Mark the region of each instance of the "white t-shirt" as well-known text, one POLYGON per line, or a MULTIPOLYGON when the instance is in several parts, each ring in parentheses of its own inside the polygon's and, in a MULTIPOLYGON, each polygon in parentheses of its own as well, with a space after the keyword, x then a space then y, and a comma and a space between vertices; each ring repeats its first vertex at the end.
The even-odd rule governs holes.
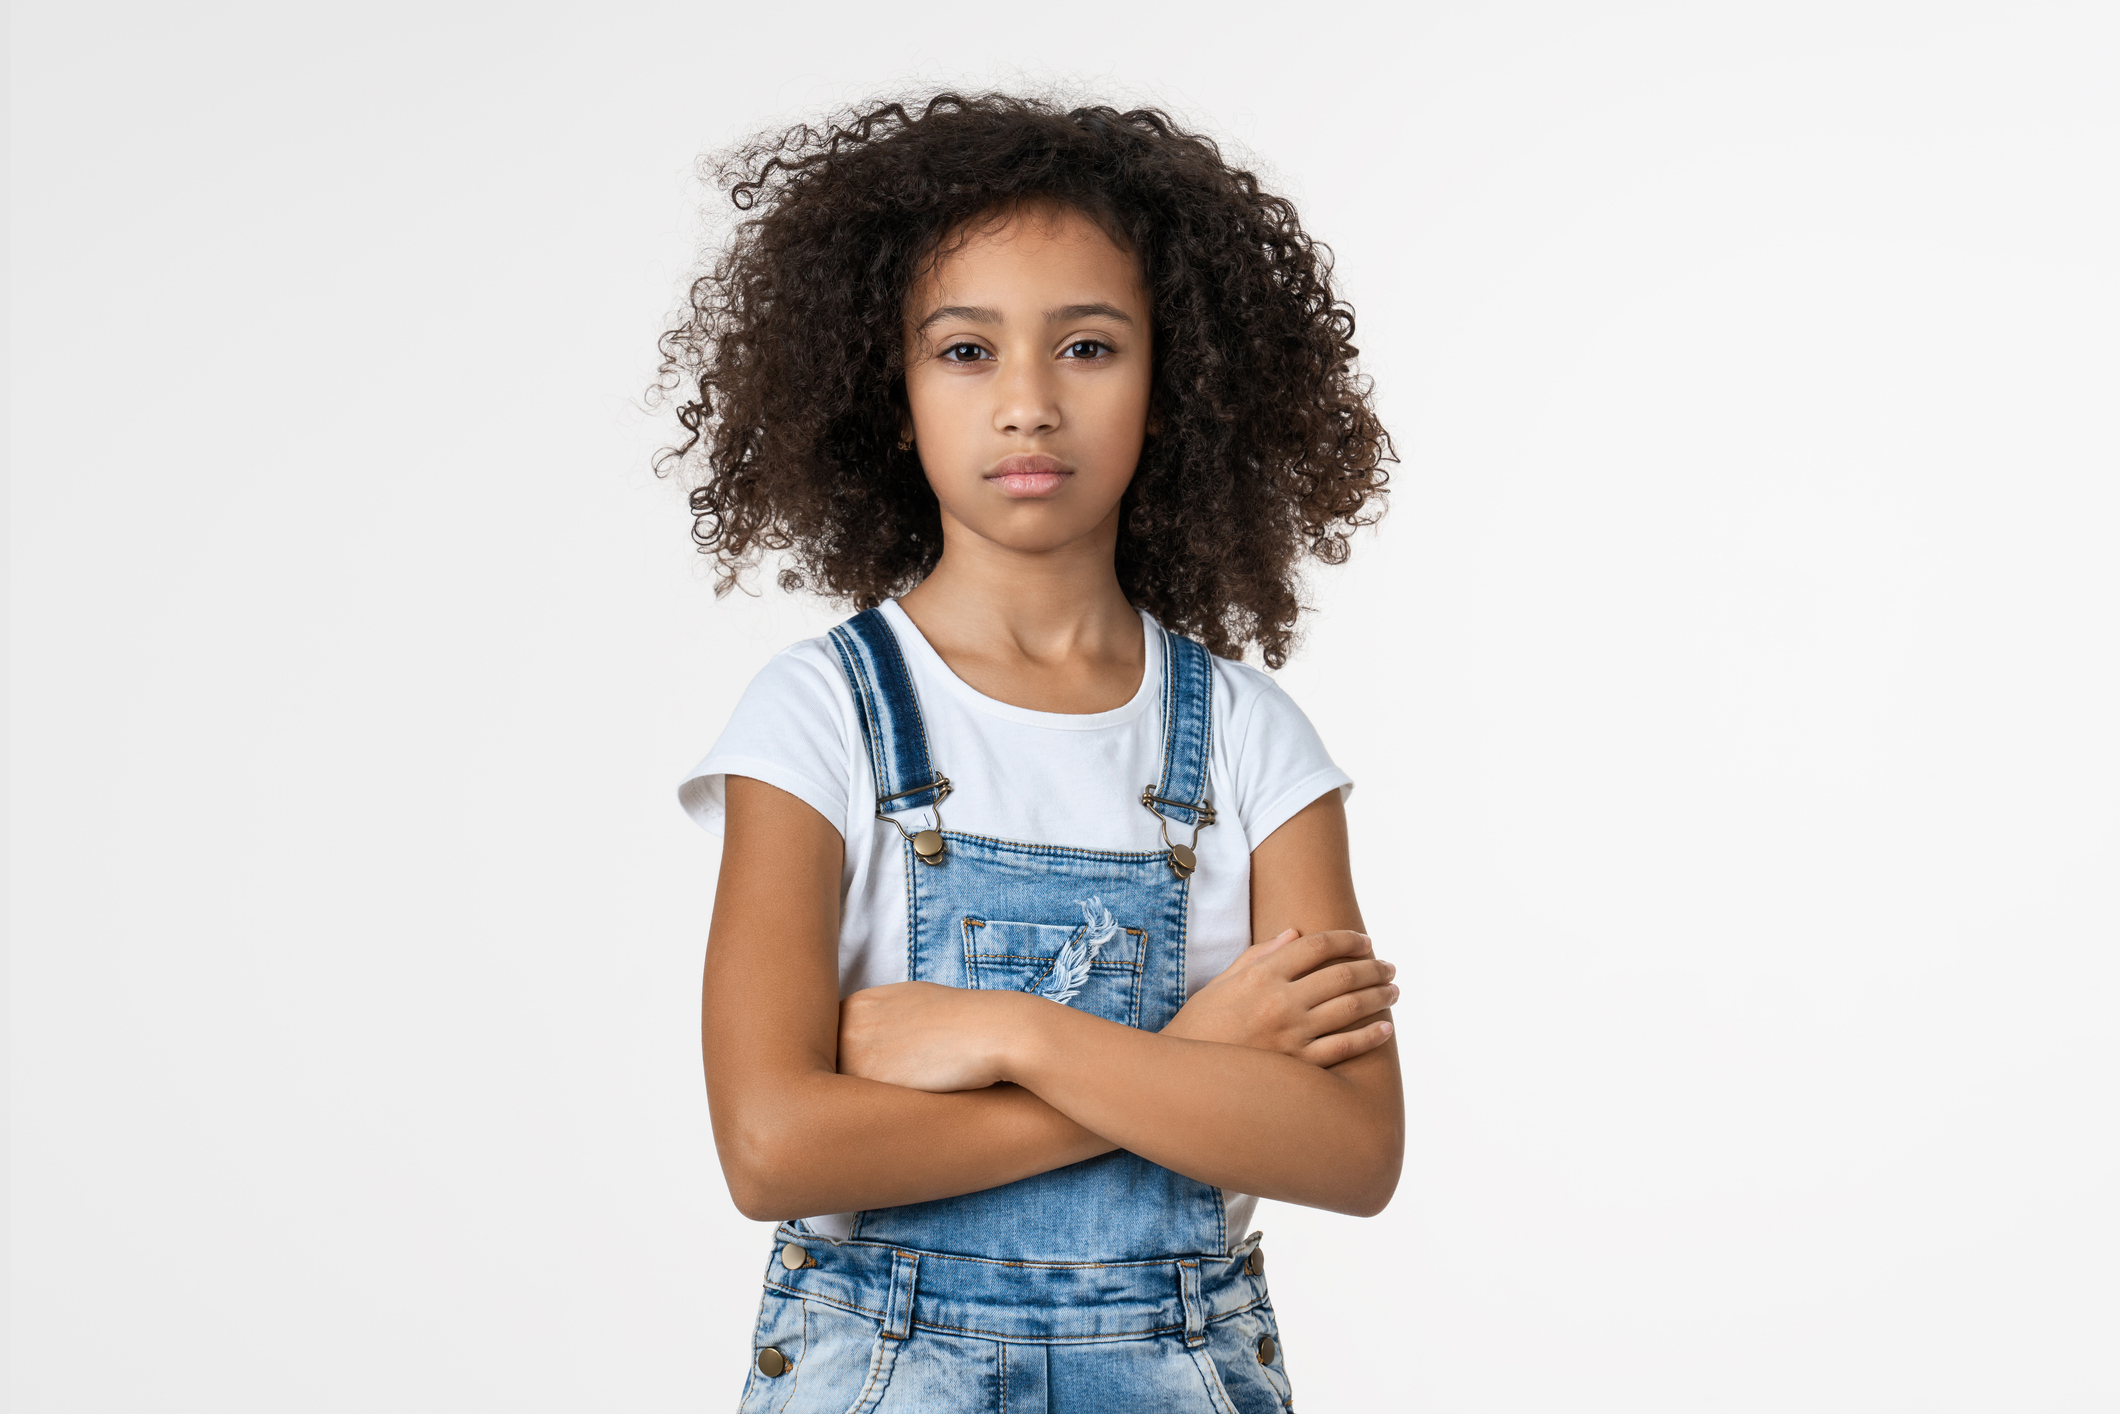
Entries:
MULTIPOLYGON (((1143 680, 1130 702, 1099 714, 1055 714, 1012 706, 976 691, 949 669, 894 600, 881 607, 900 645, 924 719, 934 766, 954 787, 941 809, 946 829, 1011 840, 1125 851, 1161 849, 1158 818, 1140 804, 1141 789, 1161 776, 1163 642, 1153 618, 1142 614, 1146 654, 1143 680)), ((840 994, 907 979, 906 904, 900 834, 874 815, 875 785, 853 697, 829 640, 820 636, 782 650, 753 679, 716 745, 679 786, 680 803, 701 826, 719 835, 725 814, 724 777, 734 774, 764 781, 804 800, 835 826, 846 841, 839 948, 840 994)), ((1249 859, 1250 851, 1293 815, 1329 791, 1351 792, 1351 779, 1334 764, 1305 715, 1269 676, 1244 664, 1213 657, 1208 796, 1220 818, 1199 832, 1188 908, 1186 991, 1188 997, 1229 965, 1250 944, 1249 859)), ((1256 1200, 1226 1192, 1232 1241, 1246 1234, 1256 1200)), ((811 1218, 811 1227, 832 1237, 849 1234, 851 1214, 811 1218)), ((1173 823, 1171 840, 1184 843, 1191 830, 1173 823)))

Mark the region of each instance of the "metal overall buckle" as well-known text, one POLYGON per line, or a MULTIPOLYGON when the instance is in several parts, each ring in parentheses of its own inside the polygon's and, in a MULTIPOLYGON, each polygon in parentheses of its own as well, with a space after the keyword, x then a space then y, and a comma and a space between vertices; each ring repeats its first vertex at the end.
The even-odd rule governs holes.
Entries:
POLYGON ((937 775, 933 781, 892 795, 879 798, 876 818, 891 824, 912 846, 916 857, 924 864, 941 865, 948 849, 941 831, 939 805, 954 789, 947 777, 937 775), (883 802, 919 793, 930 788, 936 792, 932 807, 935 827, 908 833, 902 823, 882 810, 883 802))
POLYGON ((1200 830, 1216 822, 1216 813, 1210 802, 1190 802, 1168 799, 1155 794, 1154 783, 1144 787, 1140 803, 1157 817, 1167 852, 1167 863, 1178 878, 1187 879, 1197 870, 1196 851, 1200 830), (1168 836, 1169 818, 1156 808, 1159 804, 1193 811, 1195 815, 1192 841, 1188 844, 1173 843, 1168 836))

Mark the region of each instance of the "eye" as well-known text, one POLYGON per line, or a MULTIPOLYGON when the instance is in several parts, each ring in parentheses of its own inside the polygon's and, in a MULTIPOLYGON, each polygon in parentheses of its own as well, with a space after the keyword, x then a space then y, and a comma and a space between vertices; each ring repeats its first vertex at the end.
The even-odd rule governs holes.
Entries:
POLYGON ((1111 346, 1099 340, 1091 339, 1081 339, 1069 344, 1064 352, 1065 357, 1080 359, 1094 359, 1103 354, 1111 352, 1111 346))
POLYGON ((947 361, 965 363, 977 361, 987 356, 987 351, 981 346, 968 341, 963 341, 944 347, 937 356, 947 361))

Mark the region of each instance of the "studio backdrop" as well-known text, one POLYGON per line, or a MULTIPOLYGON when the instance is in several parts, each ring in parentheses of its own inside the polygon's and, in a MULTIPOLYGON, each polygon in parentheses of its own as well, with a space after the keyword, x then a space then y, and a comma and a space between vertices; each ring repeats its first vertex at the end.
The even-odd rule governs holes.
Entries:
POLYGON ((776 591, 715 599, 678 489, 647 469, 676 424, 643 404, 659 334, 722 220, 700 153, 879 94, 986 86, 1158 104, 1224 141, 1328 243, 1397 452, 1389 516, 1311 584, 1302 648, 1280 674, 1349 774, 1357 888, 1380 953, 1398 962, 1409 1145, 1396 1201, 1374 1220, 1261 1206, 1298 1408, 1470 1414, 2111 1410, 2120 1404, 2120 1045, 2120 680, 2117 48, 2111 7, 2043 3, 1004 7, 31 4, 11 12, 12 1394, 21 1412, 732 1409, 744 1373, 768 1234, 732 1207, 714 1155, 698 1061, 698 984, 718 855, 674 797, 764 660, 844 612, 776 591))

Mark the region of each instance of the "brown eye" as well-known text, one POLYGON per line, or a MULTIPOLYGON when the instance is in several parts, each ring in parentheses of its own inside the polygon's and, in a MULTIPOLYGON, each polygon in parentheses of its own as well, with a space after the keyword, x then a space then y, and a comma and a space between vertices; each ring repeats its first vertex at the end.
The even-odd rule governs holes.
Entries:
POLYGON ((981 346, 968 342, 961 342, 947 347, 941 351, 940 357, 950 361, 963 362, 979 361, 987 353, 981 346))
POLYGON ((1085 339, 1076 341, 1068 346, 1066 353, 1068 357, 1082 359, 1093 359, 1111 350, 1109 346, 1098 340, 1085 339))

